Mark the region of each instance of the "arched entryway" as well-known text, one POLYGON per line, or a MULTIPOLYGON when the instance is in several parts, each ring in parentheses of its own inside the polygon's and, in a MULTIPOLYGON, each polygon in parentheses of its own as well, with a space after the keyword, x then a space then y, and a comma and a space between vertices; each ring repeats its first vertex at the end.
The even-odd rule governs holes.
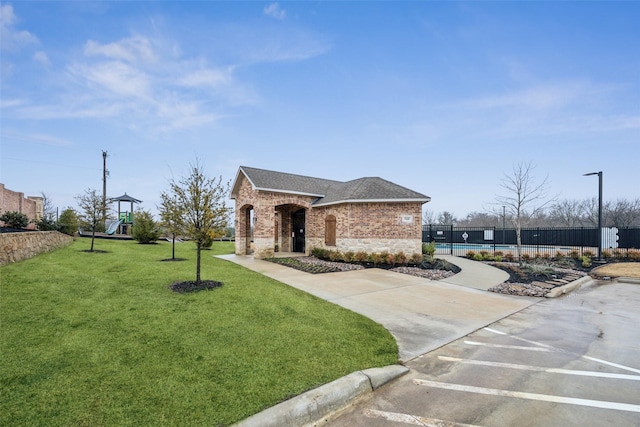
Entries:
POLYGON ((245 205, 240 210, 237 216, 236 231, 236 253, 246 255, 253 253, 252 243, 253 239, 253 234, 254 210, 252 205, 245 205))

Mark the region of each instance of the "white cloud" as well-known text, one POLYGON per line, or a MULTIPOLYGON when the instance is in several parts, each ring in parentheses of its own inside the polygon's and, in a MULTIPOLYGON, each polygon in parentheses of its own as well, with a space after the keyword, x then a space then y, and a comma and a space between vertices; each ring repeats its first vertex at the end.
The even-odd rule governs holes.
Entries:
POLYGON ((69 67, 68 70, 75 76, 78 81, 84 81, 85 85, 91 88, 106 91, 107 94, 119 97, 124 97, 145 98, 149 96, 151 83, 149 77, 142 71, 125 63, 117 61, 109 61, 96 64, 77 64, 69 67))
POLYGON ((21 142, 32 143, 36 144, 60 147, 73 145, 70 141, 57 137, 45 134, 27 134, 18 132, 6 131, 2 131, 2 138, 5 140, 11 140, 21 142))
POLYGON ((36 44, 40 42, 37 37, 28 31, 24 30, 19 30, 15 28, 17 18, 14 13, 12 5, 0 5, 0 33, 1 47, 3 51, 14 51, 31 44, 36 44))
POLYGON ((103 56, 111 59, 122 60, 133 62, 139 61, 152 62, 156 60, 156 56, 153 50, 152 45, 149 39, 141 36, 128 37, 115 42, 105 44, 101 44, 94 41, 90 40, 85 43, 84 50, 85 55, 90 56, 103 56))
POLYGON ((230 84, 232 80, 231 68, 225 69, 202 69, 190 72, 180 79, 180 83, 185 86, 192 87, 201 87, 218 88, 218 87, 230 84))
POLYGON ((280 8, 279 4, 276 2, 270 4, 263 9, 263 13, 267 16, 277 19, 281 20, 285 19, 286 15, 286 11, 285 10, 280 8))
POLYGON ((49 59, 47 54, 43 51, 38 51, 34 53, 33 58, 34 60, 42 65, 47 67, 51 65, 51 63, 49 59))

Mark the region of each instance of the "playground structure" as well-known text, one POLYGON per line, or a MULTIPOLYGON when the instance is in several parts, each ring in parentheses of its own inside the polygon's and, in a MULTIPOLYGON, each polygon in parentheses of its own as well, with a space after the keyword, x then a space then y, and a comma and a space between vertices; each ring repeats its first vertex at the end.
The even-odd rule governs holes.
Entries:
POLYGON ((133 225, 132 215, 134 208, 134 204, 142 203, 142 201, 126 194, 126 191, 124 195, 110 199, 111 202, 118 202, 118 219, 107 226, 107 234, 113 235, 117 230, 117 234, 130 234, 130 229, 133 225), (130 210, 122 211, 121 202, 130 203, 130 210))

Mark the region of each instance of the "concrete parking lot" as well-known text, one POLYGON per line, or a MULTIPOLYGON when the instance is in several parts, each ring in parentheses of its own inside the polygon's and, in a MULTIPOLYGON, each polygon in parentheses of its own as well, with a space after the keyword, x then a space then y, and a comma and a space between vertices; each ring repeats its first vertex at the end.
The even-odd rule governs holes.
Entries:
POLYGON ((584 287, 562 298, 542 301, 407 363, 410 373, 383 387, 331 420, 316 424, 334 427, 349 426, 516 426, 640 426, 640 285, 600 281, 584 287))

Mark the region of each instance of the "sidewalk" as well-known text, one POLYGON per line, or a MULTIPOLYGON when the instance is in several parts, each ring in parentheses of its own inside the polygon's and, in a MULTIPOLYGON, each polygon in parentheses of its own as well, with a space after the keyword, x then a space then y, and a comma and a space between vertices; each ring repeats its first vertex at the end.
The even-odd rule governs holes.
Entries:
POLYGON ((447 279, 435 281, 380 269, 370 269, 313 275, 288 267, 247 256, 224 255, 218 257, 238 264, 296 288, 361 314, 383 325, 395 338, 399 347, 399 359, 404 362, 408 361, 535 303, 536 299, 491 293, 484 290, 506 280, 509 276, 502 271, 484 264, 455 257, 442 257, 462 268, 461 272, 447 279))

